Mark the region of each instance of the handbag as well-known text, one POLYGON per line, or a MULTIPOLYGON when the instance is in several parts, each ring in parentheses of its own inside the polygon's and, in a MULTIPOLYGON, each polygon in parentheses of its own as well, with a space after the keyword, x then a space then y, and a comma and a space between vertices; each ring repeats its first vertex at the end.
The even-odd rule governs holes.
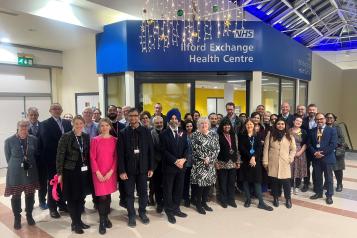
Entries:
POLYGON ((335 151, 335 155, 337 159, 343 158, 345 155, 345 153, 346 151, 344 146, 340 146, 336 148, 335 151))

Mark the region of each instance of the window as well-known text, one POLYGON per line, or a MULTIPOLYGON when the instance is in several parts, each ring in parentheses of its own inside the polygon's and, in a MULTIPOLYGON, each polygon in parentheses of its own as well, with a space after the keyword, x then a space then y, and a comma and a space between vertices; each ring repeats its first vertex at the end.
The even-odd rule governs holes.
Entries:
POLYGON ((126 101, 125 81, 125 77, 124 73, 119 75, 111 75, 106 78, 106 89, 107 101, 106 106, 110 105, 123 106, 124 106, 126 101))
POLYGON ((278 113, 279 111, 280 106, 279 93, 279 89, 280 79, 277 77, 273 76, 263 75, 262 82, 262 104, 266 106, 265 107, 266 111, 270 111, 272 113, 278 113))
POLYGON ((299 104, 302 105, 307 106, 308 96, 308 83, 305 81, 300 81, 299 84, 299 104))
POLYGON ((283 79, 281 79, 281 99, 280 104, 282 104, 284 102, 288 102, 290 106, 290 112, 293 113, 295 112, 295 107, 296 109, 295 102, 295 81, 291 80, 283 79))

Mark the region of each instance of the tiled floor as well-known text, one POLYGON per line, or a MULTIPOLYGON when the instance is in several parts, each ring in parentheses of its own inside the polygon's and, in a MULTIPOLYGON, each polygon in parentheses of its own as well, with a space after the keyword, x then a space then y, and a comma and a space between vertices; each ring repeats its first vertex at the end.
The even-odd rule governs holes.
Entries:
MULTIPOLYGON (((204 216, 199 214, 192 208, 182 208, 183 211, 188 213, 188 218, 177 218, 177 224, 172 225, 167 222, 165 215, 158 215, 152 207, 148 207, 148 215, 152 222, 148 225, 144 225, 138 221, 135 229, 127 227, 126 211, 118 207, 118 193, 113 195, 112 210, 110 217, 113 223, 113 228, 107 230, 105 237, 148 238, 202 237, 206 238, 215 237, 245 237, 298 238, 317 238, 321 237, 325 238, 334 237, 353 238, 357 237, 357 161, 350 156, 351 160, 346 161, 347 167, 345 172, 344 191, 335 195, 333 205, 328 207, 323 199, 313 201, 308 198, 313 192, 301 193, 293 196, 293 208, 289 210, 282 204, 272 212, 263 211, 256 208, 256 203, 249 209, 243 207, 242 197, 238 196, 238 208, 229 208, 225 209, 214 203, 210 203, 215 211, 204 216)), ((21 237, 81 237, 69 231, 70 219, 65 213, 60 220, 55 220, 50 218, 47 211, 41 211, 38 207, 35 203, 34 217, 38 224, 34 227, 28 227, 25 223, 25 218, 22 219, 23 228, 19 231, 15 231, 12 227, 13 223, 13 217, 10 206, 10 199, 3 196, 6 170, 0 170, 0 238, 21 237)), ((90 237, 104 237, 98 234, 98 215, 92 208, 91 198, 87 197, 86 212, 82 219, 92 227, 81 236, 90 237)), ((267 201, 271 204, 271 198, 267 196, 267 201)))

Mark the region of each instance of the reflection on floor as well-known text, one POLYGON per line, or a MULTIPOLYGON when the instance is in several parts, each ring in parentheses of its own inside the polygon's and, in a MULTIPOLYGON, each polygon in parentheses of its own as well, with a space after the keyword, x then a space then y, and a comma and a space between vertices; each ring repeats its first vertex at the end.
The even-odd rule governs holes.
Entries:
MULTIPOLYGON (((287 210, 282 202, 280 208, 275 208, 273 212, 262 211, 256 208, 256 202, 248 209, 243 207, 242 196, 237 196, 238 208, 223 208, 214 202, 210 203, 215 211, 204 216, 199 214, 192 208, 181 208, 184 212, 188 213, 188 218, 177 218, 177 222, 174 226, 168 223, 164 214, 156 214, 154 207, 148 207, 148 215, 151 220, 150 225, 145 225, 137 221, 137 228, 128 228, 126 211, 118 205, 118 193, 113 194, 112 210, 110 217, 113 223, 113 228, 107 230, 105 237, 148 238, 203 237, 207 238, 220 237, 270 237, 274 238, 285 237, 293 238, 308 237, 319 237, 328 238, 337 236, 347 238, 357 237, 357 160, 352 159, 346 161, 347 166, 344 175, 344 189, 342 193, 335 193, 333 206, 327 206, 324 199, 314 200, 309 200, 312 190, 305 193, 300 192, 293 196, 293 209, 287 210)), ((13 216, 11 210, 10 199, 3 196, 6 170, 2 169, 0 173, 0 236, 5 238, 16 237, 81 237, 70 231, 70 219, 68 214, 62 214, 62 218, 57 220, 51 219, 47 211, 41 211, 35 203, 34 217, 37 222, 35 227, 27 227, 23 211, 22 229, 18 231, 13 230, 13 216)), ((98 232, 98 215, 93 209, 91 197, 87 197, 86 211, 82 219, 92 227, 85 231, 84 237, 103 237, 98 232)), ((267 195, 266 200, 271 204, 271 198, 267 195)))

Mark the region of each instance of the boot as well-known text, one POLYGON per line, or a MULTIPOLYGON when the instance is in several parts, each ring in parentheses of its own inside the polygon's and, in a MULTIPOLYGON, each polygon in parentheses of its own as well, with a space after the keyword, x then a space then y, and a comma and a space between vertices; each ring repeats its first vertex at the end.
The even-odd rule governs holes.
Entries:
POLYGON ((98 210, 100 218, 99 227, 99 233, 102 234, 102 235, 106 233, 106 228, 108 209, 107 205, 108 201, 106 200, 102 201, 101 200, 98 204, 98 210))
POLYGON ((99 229, 99 233, 102 234, 102 235, 106 233, 106 217, 104 215, 100 215, 100 220, 99 229))
POLYGON ((275 207, 279 207, 279 198, 278 197, 274 197, 273 204, 275 207))
POLYGON ((34 195, 30 195, 25 197, 25 205, 26 217, 28 225, 32 225, 31 226, 36 224, 35 220, 33 218, 32 214, 34 203, 34 195))
POLYGON ((22 213, 21 206, 21 198, 16 198, 12 197, 11 202, 12 209, 14 216, 14 229, 18 230, 21 229, 21 211, 22 213))
POLYGON ((106 228, 112 228, 112 224, 108 217, 108 215, 110 212, 110 205, 111 201, 108 199, 107 198, 105 205, 106 206, 105 209, 105 214, 106 214, 105 216, 106 228))

